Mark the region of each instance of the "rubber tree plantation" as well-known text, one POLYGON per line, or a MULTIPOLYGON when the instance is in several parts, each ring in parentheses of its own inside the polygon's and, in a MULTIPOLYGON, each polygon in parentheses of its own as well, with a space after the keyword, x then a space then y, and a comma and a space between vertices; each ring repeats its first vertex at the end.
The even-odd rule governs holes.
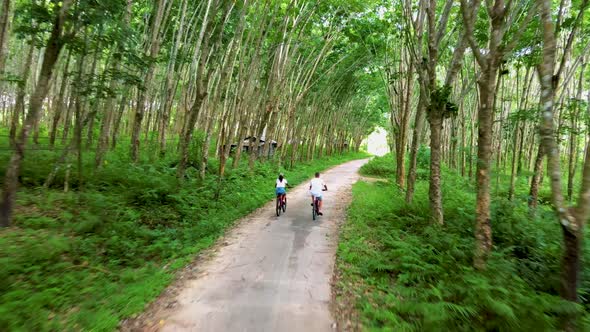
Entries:
POLYGON ((379 127, 386 129, 390 154, 372 159, 360 170, 365 179, 353 186, 347 220, 342 220, 334 279, 334 318, 340 330, 466 331, 582 331, 590 328, 590 247, 585 240, 590 212, 590 3, 586 0, 272 0, 264 1, 242 0, 0 0, 0 281, 0 331, 116 330, 122 321, 141 313, 201 251, 211 247, 236 221, 274 198, 273 185, 276 174, 285 172, 294 186, 305 181, 315 173, 350 160, 366 158, 365 139, 379 127))

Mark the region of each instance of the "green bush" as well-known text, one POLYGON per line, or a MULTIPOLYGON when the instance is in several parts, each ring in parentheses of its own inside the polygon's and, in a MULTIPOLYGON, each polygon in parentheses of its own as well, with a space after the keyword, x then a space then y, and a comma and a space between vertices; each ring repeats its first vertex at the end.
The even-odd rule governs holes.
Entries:
POLYGON ((418 150, 417 155, 417 165, 419 169, 423 169, 428 170, 430 165, 430 150, 429 146, 421 145, 418 150))
MULTIPOLYGON (((562 301, 558 294, 561 255, 562 251, 560 229, 551 210, 542 206, 533 220, 529 213, 524 196, 521 201, 511 202, 503 198, 494 200, 492 206, 494 251, 484 272, 473 269, 474 238, 473 234, 475 197, 473 183, 449 172, 443 172, 443 191, 445 214, 445 226, 430 223, 428 208, 428 182, 418 181, 414 203, 410 205, 405 203, 404 196, 394 184, 381 182, 371 183, 359 182, 353 188, 353 202, 349 209, 348 221, 343 228, 338 249, 337 264, 340 276, 337 287, 342 297, 353 298, 364 330, 375 331, 554 331, 560 328, 559 317, 565 314, 582 314, 579 323, 582 331, 590 328, 588 316, 583 307, 588 306, 590 290, 590 268, 582 272, 580 293, 584 300, 582 306, 562 301)), ((585 261, 590 257, 590 249, 587 244, 584 249, 585 261)))
POLYGON ((392 154, 387 154, 381 157, 374 157, 371 162, 366 164, 361 167, 360 172, 362 175, 378 177, 386 178, 393 177, 396 173, 396 163, 394 158, 392 154))
MULTIPOLYGON (((146 303, 154 299, 172 279, 175 270, 185 265, 201 250, 211 246, 220 235, 237 220, 273 198, 275 178, 279 170, 275 164, 258 163, 252 172, 245 164, 235 169, 228 168, 226 176, 221 182, 215 174, 218 161, 211 160, 205 180, 200 180, 196 168, 190 167, 187 173, 194 172, 181 185, 176 178, 175 160, 171 158, 147 163, 131 164, 126 156, 128 151, 125 147, 108 155, 106 164, 99 171, 93 168, 94 154, 84 154, 83 173, 83 190, 78 192, 77 170, 73 168, 70 176, 71 192, 64 193, 65 166, 60 169, 53 185, 49 190, 40 189, 59 154, 48 152, 28 157, 23 169, 22 186, 17 196, 17 211, 13 227, 0 230, 0 269, 0 331, 45 331, 78 330, 109 331, 115 329, 121 319, 143 310, 146 303)), ((300 163, 285 173, 293 185, 307 179, 316 171, 353 159, 362 158, 364 154, 350 154, 319 159, 311 163, 300 163)), ((1 156, 0 162, 6 163, 8 158, 1 156)))

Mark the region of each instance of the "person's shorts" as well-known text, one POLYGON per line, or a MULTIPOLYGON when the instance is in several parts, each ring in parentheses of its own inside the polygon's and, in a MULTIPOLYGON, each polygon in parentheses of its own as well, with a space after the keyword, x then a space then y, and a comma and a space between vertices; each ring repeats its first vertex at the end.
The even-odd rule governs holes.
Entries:
POLYGON ((283 187, 277 187, 275 191, 276 195, 281 195, 286 194, 286 189, 283 187))
POLYGON ((322 201, 322 194, 320 193, 316 193, 310 192, 312 196, 313 196, 319 200, 320 201, 322 201))

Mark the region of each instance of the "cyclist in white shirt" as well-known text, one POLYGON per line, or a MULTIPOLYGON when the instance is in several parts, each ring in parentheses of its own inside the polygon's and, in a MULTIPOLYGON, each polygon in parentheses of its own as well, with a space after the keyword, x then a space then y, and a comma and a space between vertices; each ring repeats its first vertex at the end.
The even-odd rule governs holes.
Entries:
POLYGON ((317 198, 319 202, 318 213, 319 215, 323 215, 322 210, 323 203, 322 200, 322 191, 328 190, 328 189, 325 183, 320 177, 320 173, 316 171, 315 176, 315 178, 311 180, 310 185, 310 191, 312 203, 312 207, 314 202, 314 198, 317 198))
POLYGON ((286 188, 288 185, 287 179, 283 177, 285 176, 281 173, 276 181, 275 188, 275 192, 277 196, 282 196, 283 200, 286 195, 286 188))

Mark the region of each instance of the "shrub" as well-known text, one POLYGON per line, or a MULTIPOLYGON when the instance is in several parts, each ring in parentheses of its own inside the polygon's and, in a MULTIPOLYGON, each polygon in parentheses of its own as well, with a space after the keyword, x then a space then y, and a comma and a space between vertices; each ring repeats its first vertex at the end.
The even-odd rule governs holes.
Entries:
MULTIPOLYGON (((576 305, 562 300, 558 295, 561 253, 561 235, 553 213, 543 206, 538 212, 536 219, 532 220, 526 205, 526 199, 511 202, 503 198, 494 200, 492 206, 494 249, 485 271, 477 271, 472 267, 474 247, 473 227, 474 223, 475 189, 470 182, 444 170, 443 188, 445 215, 445 226, 430 223, 428 208, 428 183, 424 181, 417 182, 414 204, 408 205, 399 189, 392 183, 357 183, 353 188, 353 202, 349 209, 348 222, 343 226, 337 257, 337 266, 340 276, 337 286, 338 292, 353 300, 362 325, 366 330, 401 331, 554 331, 560 328, 559 317, 565 314, 581 314, 579 322, 582 331, 588 328, 589 315, 583 307, 588 305, 590 269, 582 271, 580 294, 584 297, 583 305, 576 305)), ((585 260, 589 258, 590 246, 584 245, 585 260)))
POLYGON ((420 145, 420 146, 417 153, 417 165, 419 169, 421 169, 428 170, 430 165, 430 149, 429 147, 424 145, 420 145))
MULTIPOLYGON (((24 165, 22 187, 17 196, 17 213, 14 226, 0 231, 0 313, 0 330, 56 331, 65 330, 87 330, 106 331, 115 329, 120 320, 144 309, 146 303, 154 299, 171 280, 175 270, 185 265, 199 251, 212 245, 218 237, 240 217, 252 211, 272 198, 277 167, 269 163, 258 163, 252 173, 247 167, 228 168, 226 178, 221 182, 215 174, 217 160, 211 159, 205 180, 200 180, 196 172, 182 183, 177 182, 174 158, 131 165, 127 156, 128 150, 124 147, 107 155, 107 163, 99 170, 94 169, 92 153, 86 153, 83 165, 84 186, 82 191, 75 185, 68 194, 63 192, 64 168, 59 171, 53 187, 48 190, 40 189, 59 153, 47 152, 29 159, 24 165)), ((349 154, 298 164, 285 174, 294 185, 310 177, 314 172, 348 160, 362 158, 363 154, 349 154)), ((72 169, 71 184, 77 184, 77 172, 72 169)), ((9 160, 4 156, 0 161, 5 163, 9 160)))
POLYGON ((361 167, 360 172, 363 175, 370 176, 381 177, 385 178, 392 177, 396 174, 396 163, 394 159, 392 154, 388 154, 381 157, 374 157, 371 162, 366 164, 361 167))

